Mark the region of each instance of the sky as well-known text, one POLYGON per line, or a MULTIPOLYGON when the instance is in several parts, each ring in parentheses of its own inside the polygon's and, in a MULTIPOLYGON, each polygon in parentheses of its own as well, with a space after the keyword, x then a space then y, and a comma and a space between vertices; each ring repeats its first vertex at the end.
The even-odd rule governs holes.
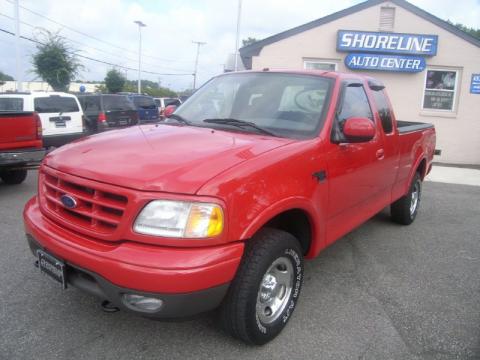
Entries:
MULTIPOLYGON (((83 69, 77 78, 84 81, 101 81, 114 63, 130 80, 137 80, 139 33, 135 20, 140 20, 148 26, 142 28, 142 69, 152 73, 143 73, 142 78, 161 82, 161 85, 180 90, 192 87, 196 48, 192 41, 201 41, 207 43, 200 48, 197 85, 222 72, 227 56, 235 51, 235 41, 238 0, 86 0, 20 0, 21 36, 42 40, 41 28, 63 35, 73 50, 77 50, 81 55, 109 63, 105 64, 82 58, 83 69), (122 69, 120 65, 131 69, 122 69)), ((362 2, 357 0, 243 0, 240 39, 251 37, 261 39, 362 2)), ((480 28, 480 0, 410 0, 413 4, 441 18, 464 24, 471 27, 480 28)), ((0 31, 0 71, 15 76, 14 37, 0 31)), ((35 44, 22 39, 22 65, 24 81, 39 80, 32 71, 31 58, 35 50, 35 44)), ((13 0, 0 0, 0 29, 14 32, 13 11, 13 0)))

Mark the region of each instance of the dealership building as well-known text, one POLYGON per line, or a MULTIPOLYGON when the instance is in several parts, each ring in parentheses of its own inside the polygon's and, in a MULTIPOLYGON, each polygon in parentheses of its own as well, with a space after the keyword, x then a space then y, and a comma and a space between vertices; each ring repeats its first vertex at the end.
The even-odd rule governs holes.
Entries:
POLYGON ((404 0, 370 0, 267 38, 240 49, 243 65, 248 69, 311 69, 360 73, 375 77, 385 84, 395 111, 397 119, 433 123, 437 131, 437 149, 441 149, 441 155, 436 157, 434 161, 453 164, 480 165, 480 40, 404 0))

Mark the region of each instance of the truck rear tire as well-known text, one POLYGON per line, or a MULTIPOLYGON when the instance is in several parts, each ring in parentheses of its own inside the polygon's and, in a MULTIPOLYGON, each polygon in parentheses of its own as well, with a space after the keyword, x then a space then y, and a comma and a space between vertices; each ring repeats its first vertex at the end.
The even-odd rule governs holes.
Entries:
POLYGON ((421 197, 421 187, 422 183, 420 174, 417 172, 414 177, 409 190, 407 194, 393 203, 391 206, 391 217, 393 221, 400 224, 407 225, 411 224, 415 219, 417 214, 420 203, 421 197))
POLYGON ((303 259, 302 250, 297 239, 287 232, 271 228, 264 228, 247 242, 244 256, 238 270, 220 310, 221 320, 223 327, 230 335, 243 341, 248 344, 262 345, 270 341, 278 335, 286 325, 294 310, 300 295, 303 279, 303 259))
POLYGON ((1 171, 0 173, 0 177, 6 184, 10 185, 14 185, 22 183, 26 178, 27 176, 27 170, 7 170, 5 171, 1 171))

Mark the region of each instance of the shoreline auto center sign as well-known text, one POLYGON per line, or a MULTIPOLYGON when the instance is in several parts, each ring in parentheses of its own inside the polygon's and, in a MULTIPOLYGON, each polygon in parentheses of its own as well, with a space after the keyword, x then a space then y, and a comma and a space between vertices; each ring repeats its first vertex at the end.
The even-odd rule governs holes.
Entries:
POLYGON ((438 40, 438 35, 373 32, 339 30, 337 36, 337 51, 349 52, 345 59, 345 65, 349 68, 355 70, 372 70, 402 72, 420 72, 424 70, 426 66, 426 62, 424 56, 433 56, 437 54, 438 40))

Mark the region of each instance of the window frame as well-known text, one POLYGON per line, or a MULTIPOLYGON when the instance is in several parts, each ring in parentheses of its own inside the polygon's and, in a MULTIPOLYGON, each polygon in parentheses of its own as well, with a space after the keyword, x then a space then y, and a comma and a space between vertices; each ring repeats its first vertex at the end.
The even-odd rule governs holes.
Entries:
MULTIPOLYGON (((334 60, 313 59, 312 59, 303 59, 303 66, 304 70, 321 70, 319 69, 308 69, 307 67, 307 63, 317 64, 321 64, 334 65, 334 71, 338 71, 338 62, 337 62, 334 60)), ((323 70, 326 71, 331 71, 333 70, 323 70)))
POLYGON ((457 109, 458 92, 460 69, 456 69, 436 67, 426 67, 425 72, 423 83, 423 90, 422 95, 421 110, 425 112, 446 113, 450 114, 456 113, 457 109), (427 89, 427 77, 429 71, 455 72, 455 83, 453 93, 453 100, 451 109, 445 109, 425 108, 425 92, 428 90, 450 92, 453 90, 435 89, 427 89))

